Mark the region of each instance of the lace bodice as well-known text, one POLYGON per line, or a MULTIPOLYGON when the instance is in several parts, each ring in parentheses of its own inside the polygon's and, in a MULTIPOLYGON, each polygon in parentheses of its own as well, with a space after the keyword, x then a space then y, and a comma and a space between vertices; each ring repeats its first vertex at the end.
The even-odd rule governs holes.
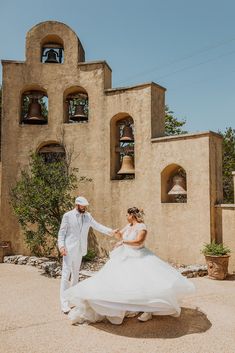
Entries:
POLYGON ((138 223, 134 225, 129 224, 122 229, 123 239, 126 240, 135 240, 138 234, 141 230, 147 230, 146 225, 143 223, 138 223))

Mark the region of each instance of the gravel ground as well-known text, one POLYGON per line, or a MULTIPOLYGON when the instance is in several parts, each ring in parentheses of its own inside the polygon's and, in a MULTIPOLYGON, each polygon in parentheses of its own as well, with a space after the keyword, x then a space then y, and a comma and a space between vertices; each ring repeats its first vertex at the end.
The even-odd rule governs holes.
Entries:
POLYGON ((235 276, 230 276, 226 281, 214 281, 204 277, 191 278, 197 289, 196 294, 187 298, 182 304, 182 313, 179 318, 167 317, 156 317, 152 320, 142 324, 136 318, 126 319, 122 325, 114 326, 106 322, 93 325, 72 326, 66 316, 61 313, 59 307, 59 286, 60 280, 43 276, 37 268, 30 266, 18 266, 11 264, 0 264, 0 353, 7 353, 112 353, 228 353, 235 353, 235 276))

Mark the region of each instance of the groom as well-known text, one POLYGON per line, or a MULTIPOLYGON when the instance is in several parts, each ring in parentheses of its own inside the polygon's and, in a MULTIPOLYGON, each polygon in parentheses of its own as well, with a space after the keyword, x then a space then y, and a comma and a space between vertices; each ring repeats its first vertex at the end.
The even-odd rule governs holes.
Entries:
POLYGON ((58 246, 60 253, 63 258, 61 282, 60 290, 61 310, 67 314, 70 310, 68 303, 63 296, 65 290, 70 287, 69 280, 71 274, 71 285, 73 286, 78 283, 80 266, 81 266, 82 258, 87 252, 87 241, 89 228, 91 227, 100 232, 111 236, 114 234, 112 229, 104 226, 95 221, 91 215, 86 209, 89 204, 85 197, 80 196, 75 199, 75 209, 65 213, 63 217, 58 235, 58 246))

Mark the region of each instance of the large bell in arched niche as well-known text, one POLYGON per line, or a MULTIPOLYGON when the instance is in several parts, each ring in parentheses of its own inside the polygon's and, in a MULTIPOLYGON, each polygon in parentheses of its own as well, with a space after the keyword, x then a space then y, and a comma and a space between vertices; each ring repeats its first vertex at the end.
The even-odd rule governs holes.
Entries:
POLYGON ((37 125, 47 124, 47 107, 45 101, 46 96, 43 92, 35 91, 30 91, 32 92, 27 92, 23 94, 22 105, 22 114, 23 116, 22 123, 26 124, 37 125))
POLYGON ((86 122, 88 121, 88 117, 87 116, 84 112, 84 106, 79 104, 77 105, 76 105, 75 109, 74 114, 70 116, 70 119, 77 122, 86 122))
POLYGON ((133 123, 133 119, 129 116, 126 117, 118 121, 119 137, 119 150, 118 148, 121 167, 116 174, 125 178, 130 179, 134 178, 135 173, 134 160, 134 144, 133 123))
POLYGON ((134 142, 134 139, 133 132, 132 128, 130 124, 125 124, 125 126, 124 126, 122 131, 122 135, 120 139, 120 142, 134 142))
POLYGON ((161 172, 161 203, 187 203, 187 174, 185 169, 181 166, 175 163, 173 163, 166 166, 161 172))
POLYGON ((88 121, 88 95, 85 93, 80 92, 76 92, 76 93, 69 94, 66 98, 65 102, 66 104, 66 116, 67 114, 65 121, 71 123, 87 123, 88 121))
POLYGON ((120 175, 126 175, 124 174, 133 175, 135 173, 133 157, 129 155, 124 155, 122 159, 122 164, 120 169, 117 174, 120 175))
POLYGON ((45 63, 59 63, 58 59, 57 61, 58 53, 53 49, 49 49, 49 50, 45 52, 46 58, 45 63))
MULTIPOLYGON (((56 64, 60 64, 64 62, 64 50, 63 45, 55 42, 50 42, 43 44, 41 51, 41 62, 43 63, 56 64)), ((57 38, 58 40, 60 39, 58 38, 57 38)))
POLYGON ((185 189, 185 179, 179 174, 175 174, 172 179, 173 185, 169 192, 168 191, 168 195, 186 195, 187 193, 187 191, 185 189))

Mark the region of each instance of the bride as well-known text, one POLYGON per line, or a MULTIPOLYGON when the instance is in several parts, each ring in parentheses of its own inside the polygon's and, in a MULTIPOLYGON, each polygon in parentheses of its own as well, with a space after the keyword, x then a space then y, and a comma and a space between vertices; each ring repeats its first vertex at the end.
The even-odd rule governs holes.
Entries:
POLYGON ((142 313, 138 318, 141 321, 146 321, 152 318, 152 315, 166 315, 179 316, 181 310, 179 302, 184 296, 193 293, 195 289, 193 283, 181 275, 178 271, 162 260, 145 247, 144 244, 147 234, 147 230, 143 220, 143 214, 137 207, 132 207, 127 210, 127 219, 128 223, 121 231, 117 230, 115 234, 119 241, 116 245, 115 249, 111 251, 109 260, 97 274, 81 282, 65 291, 65 297, 73 308, 68 315, 73 324, 86 322, 91 323, 101 321, 105 318, 109 320, 112 324, 121 324, 125 317, 132 317, 142 313))

